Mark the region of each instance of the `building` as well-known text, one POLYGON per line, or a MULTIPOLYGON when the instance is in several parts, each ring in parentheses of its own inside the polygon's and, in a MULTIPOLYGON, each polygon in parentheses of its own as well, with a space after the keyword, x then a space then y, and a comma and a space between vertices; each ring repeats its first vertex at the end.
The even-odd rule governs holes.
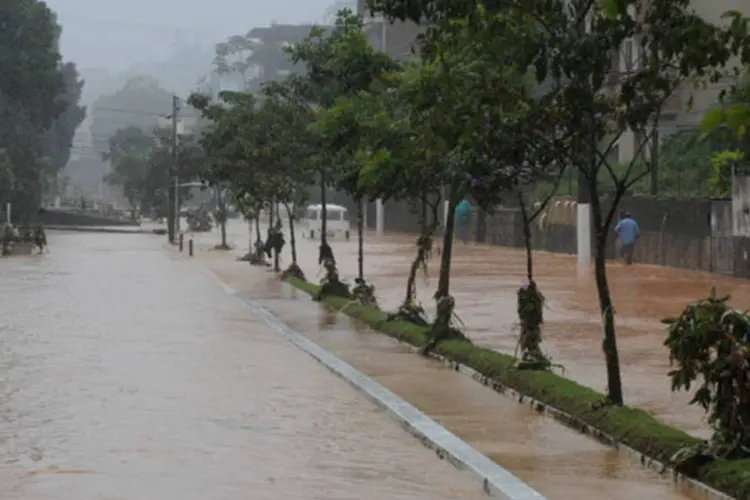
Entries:
POLYGON ((390 23, 379 17, 372 17, 366 7, 366 0, 357 0, 357 14, 364 18, 369 41, 374 46, 398 60, 408 59, 414 55, 418 50, 417 36, 421 33, 421 28, 417 25, 410 21, 390 23))
MULTIPOLYGON (((669 134, 686 128, 697 127, 708 109, 715 104, 721 91, 729 87, 732 81, 726 81, 711 85, 704 89, 694 89, 692 84, 686 85, 673 94, 665 103, 662 109, 659 130, 662 139, 669 134), (691 109, 687 109, 687 104, 692 99, 691 109)), ((411 22, 398 22, 391 24, 379 18, 372 18, 366 8, 366 0, 358 0, 357 13, 365 18, 369 37, 372 44, 397 59, 409 58, 417 49, 416 39, 420 31, 420 27, 411 22)), ((750 16, 750 2, 746 0, 692 0, 692 6, 704 19, 717 24, 727 22, 721 18, 726 11, 737 11, 750 16)), ((639 149, 641 144, 641 139, 631 132, 627 132, 617 143, 610 155, 619 162, 629 162, 639 149)), ((617 63, 622 73, 626 72, 637 64, 639 49, 633 40, 623 46, 617 58, 617 63)))

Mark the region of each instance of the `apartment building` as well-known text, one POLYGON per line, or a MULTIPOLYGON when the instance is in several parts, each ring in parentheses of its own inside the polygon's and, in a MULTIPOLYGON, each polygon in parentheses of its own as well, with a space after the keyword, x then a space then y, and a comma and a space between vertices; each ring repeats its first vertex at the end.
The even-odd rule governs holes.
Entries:
MULTIPOLYGON (((733 83, 729 80, 711 85, 705 89, 694 89, 692 85, 686 85, 669 98, 662 109, 659 130, 662 139, 669 134, 686 128, 697 127, 706 111, 715 104, 721 91, 733 83), (691 109, 686 109, 691 97, 693 102, 691 109)), ((416 38, 420 31, 420 27, 410 22, 398 22, 391 24, 380 19, 370 17, 366 7, 366 0, 358 0, 358 14, 365 17, 370 43, 396 58, 407 58, 415 52, 417 47, 416 38)), ((727 22, 721 18, 726 11, 737 11, 750 16, 750 0, 692 0, 692 6, 698 14, 708 21, 719 24, 727 22)), ((612 154, 620 162, 630 161, 640 145, 640 139, 630 132, 622 137, 612 154)), ((623 46, 617 58, 621 72, 626 72, 636 64, 639 56, 639 49, 634 42, 630 41, 623 46)), ((616 77, 612 83, 616 85, 616 77)))
POLYGON ((357 0, 357 14, 365 18, 365 25, 370 43, 374 46, 398 60, 402 60, 410 58, 417 52, 418 48, 417 37, 422 30, 419 26, 411 22, 396 22, 392 24, 378 17, 372 17, 366 7, 366 0, 357 0))

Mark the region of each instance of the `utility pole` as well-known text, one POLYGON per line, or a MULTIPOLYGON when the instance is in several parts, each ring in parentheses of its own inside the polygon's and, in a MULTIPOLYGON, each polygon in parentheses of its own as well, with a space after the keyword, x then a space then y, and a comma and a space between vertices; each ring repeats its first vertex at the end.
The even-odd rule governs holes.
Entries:
POLYGON ((175 95, 173 97, 171 118, 172 120, 171 146, 172 150, 172 170, 174 183, 174 187, 170 192, 168 213, 172 216, 167 219, 169 226, 168 229, 169 241, 174 244, 179 234, 179 188, 178 165, 178 138, 177 131, 179 107, 179 98, 175 95))
MULTIPOLYGON (((378 198, 376 201, 376 234, 380 237, 384 231, 384 207, 382 198, 378 198)), ((387 25, 385 19, 381 19, 381 49, 383 53, 387 54, 387 25)))

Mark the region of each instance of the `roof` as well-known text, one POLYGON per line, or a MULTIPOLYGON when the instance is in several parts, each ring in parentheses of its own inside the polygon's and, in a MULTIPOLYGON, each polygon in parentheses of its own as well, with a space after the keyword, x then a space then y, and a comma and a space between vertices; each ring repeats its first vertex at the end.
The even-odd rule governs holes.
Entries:
POLYGON ((312 28, 316 26, 328 31, 332 28, 328 26, 320 26, 312 24, 293 25, 283 24, 272 24, 271 26, 259 27, 255 27, 248 32, 247 36, 251 38, 257 38, 263 41, 269 41, 273 40, 294 43, 304 40, 309 35, 312 28))
MULTIPOLYGON (((326 203, 326 206, 327 210, 331 210, 338 211, 348 212, 347 208, 340 205, 326 203)), ((315 205, 310 205, 306 208, 309 210, 321 210, 323 205, 319 204, 313 204, 315 205)))

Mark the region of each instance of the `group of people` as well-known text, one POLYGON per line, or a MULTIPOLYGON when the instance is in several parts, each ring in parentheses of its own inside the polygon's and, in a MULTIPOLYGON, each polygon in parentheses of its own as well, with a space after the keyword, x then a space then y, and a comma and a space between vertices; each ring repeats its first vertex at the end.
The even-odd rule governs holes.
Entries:
POLYGON ((47 240, 44 228, 40 225, 33 227, 27 225, 23 227, 21 231, 17 230, 12 224, 5 223, 2 234, 2 255, 10 255, 14 244, 20 242, 33 242, 38 249, 40 254, 43 253, 47 246, 47 240))

